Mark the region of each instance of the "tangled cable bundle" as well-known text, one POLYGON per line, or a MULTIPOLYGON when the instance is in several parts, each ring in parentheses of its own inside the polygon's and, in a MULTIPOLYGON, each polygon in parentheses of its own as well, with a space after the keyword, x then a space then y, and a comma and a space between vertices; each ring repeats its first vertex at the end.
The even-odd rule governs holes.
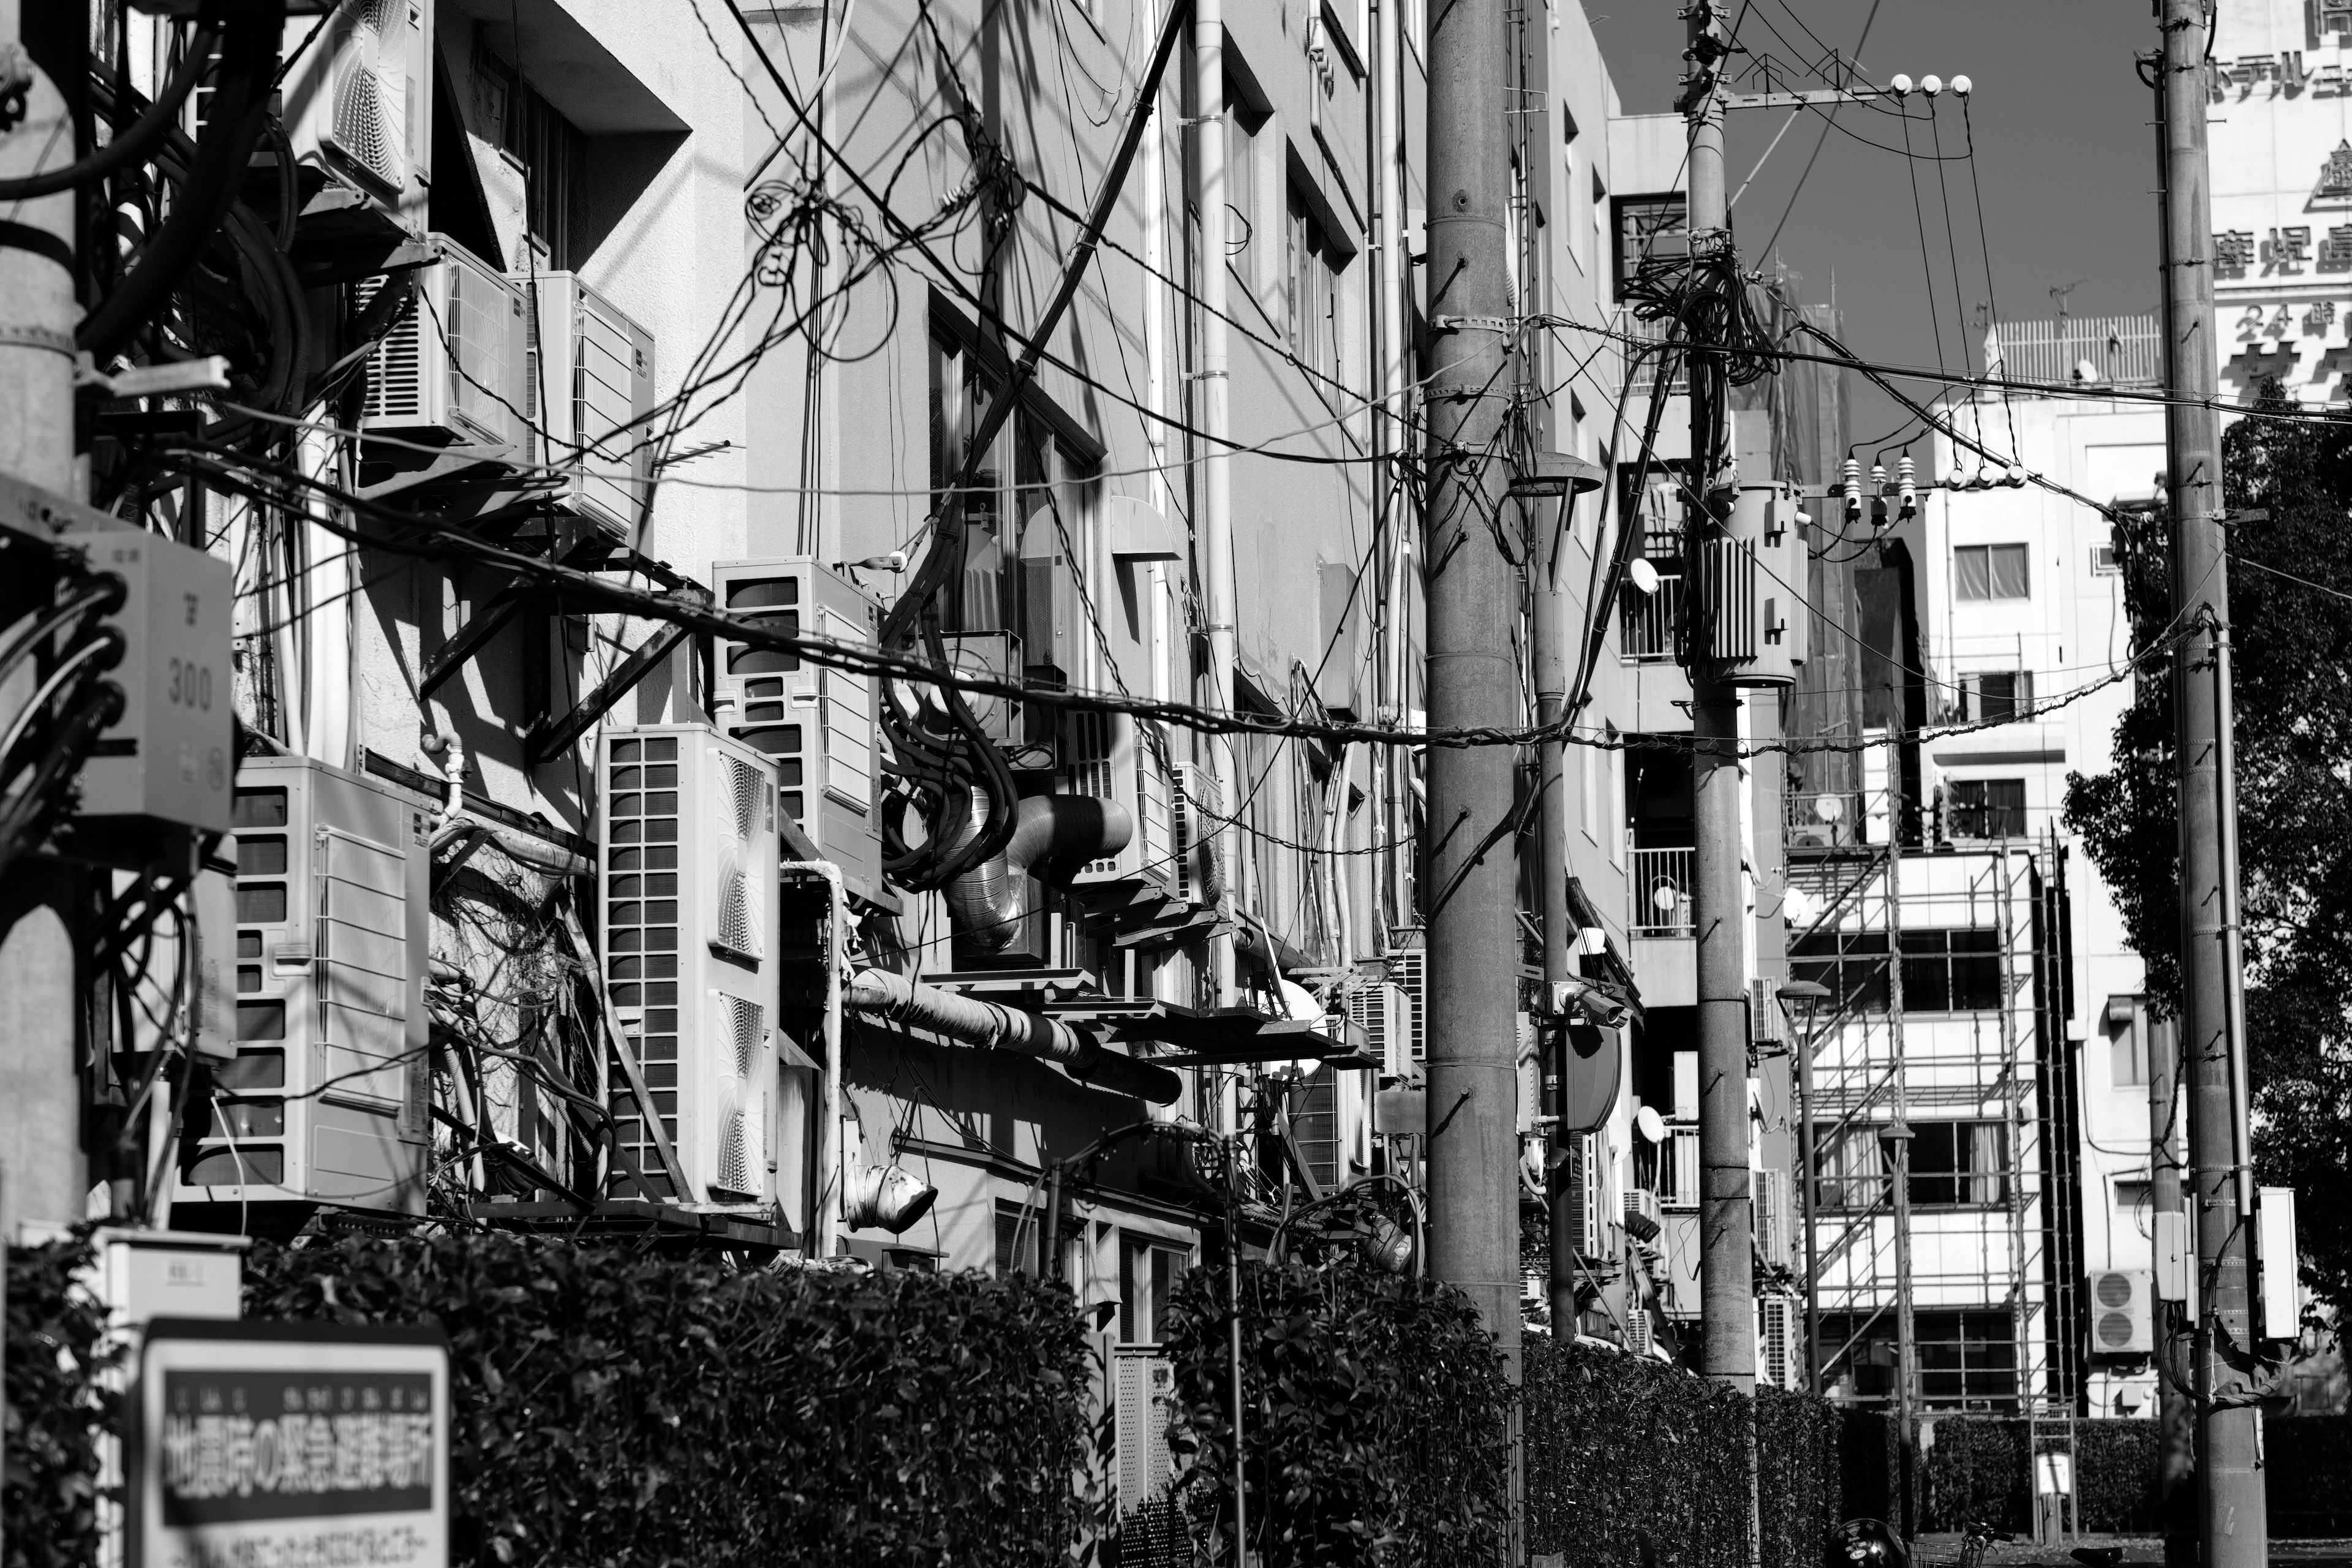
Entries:
POLYGON ((1676 321, 1682 325, 1682 337, 1705 362, 1719 367, 1728 384, 1748 385, 1777 369, 1776 342, 1756 309, 1747 279, 1727 239, 1718 248, 1702 252, 1695 246, 1691 256, 1652 256, 1643 260, 1624 290, 1637 319, 1646 321, 1676 321))

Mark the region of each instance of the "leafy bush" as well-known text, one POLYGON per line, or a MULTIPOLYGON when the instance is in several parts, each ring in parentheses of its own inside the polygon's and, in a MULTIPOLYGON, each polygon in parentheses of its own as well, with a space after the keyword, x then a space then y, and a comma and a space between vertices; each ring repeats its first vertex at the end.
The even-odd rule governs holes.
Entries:
POLYGON ((100 1389, 96 1376, 102 1368, 105 1315, 95 1300, 77 1289, 75 1276, 92 1262, 87 1239, 6 1249, 5 1483, 0 1483, 0 1531, 5 1568, 65 1568, 96 1562, 99 1447, 102 1436, 119 1432, 119 1402, 100 1389))
POLYGON ((345 1322, 439 1322, 450 1339, 455 1389, 451 1449, 453 1559, 479 1566, 520 1563, 642 1568, 687 1563, 1045 1564, 1076 1539, 1082 1506, 1072 1485, 1089 1451, 1083 1395, 1091 1374, 1086 1336, 1067 1291, 1022 1276, 1000 1281, 969 1274, 749 1272, 609 1247, 458 1232, 401 1241, 352 1237, 289 1248, 257 1246, 247 1259, 247 1316, 345 1322))
MULTIPOLYGON (((1402 1568, 1501 1562, 1507 1542, 1509 1391, 1499 1353, 1465 1294, 1449 1287, 1383 1274, 1341 1250, 1320 1262, 1248 1263, 1243 1268, 1244 1474, 1253 1558, 1269 1568, 1379 1563, 1402 1568)), ((1167 1351, 1175 1367, 1179 1407, 1174 1423, 1180 1495, 1211 1563, 1233 1561, 1231 1383, 1227 1273, 1222 1266, 1191 1271, 1174 1290, 1167 1351)))
MULTIPOLYGON (((1525 1405, 1528 1541, 1531 1552, 1562 1552, 1573 1568, 1654 1563, 1663 1568, 1737 1568, 1745 1563, 1746 1464, 1743 1430, 1748 1407, 1742 1395, 1663 1363, 1583 1343, 1531 1339, 1528 1347, 1525 1405)), ((1754 1402, 1761 1561, 1767 1568, 1817 1568, 1826 1530, 1844 1517, 1886 1513, 1889 1424, 1874 1414, 1844 1410, 1811 1396, 1766 1388, 1754 1402)))

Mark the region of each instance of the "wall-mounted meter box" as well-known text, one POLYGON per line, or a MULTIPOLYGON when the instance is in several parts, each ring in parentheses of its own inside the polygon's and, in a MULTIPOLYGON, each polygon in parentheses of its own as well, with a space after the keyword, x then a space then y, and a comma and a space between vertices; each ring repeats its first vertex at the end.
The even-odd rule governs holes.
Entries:
POLYGON ((94 826, 130 826, 141 820, 219 833, 230 828, 235 767, 232 659, 233 573, 229 563, 156 534, 129 529, 75 526, 60 533, 61 542, 82 549, 92 571, 118 577, 125 584, 125 602, 108 620, 125 638, 124 658, 107 676, 122 689, 125 703, 121 718, 101 734, 80 774, 79 818, 94 826))

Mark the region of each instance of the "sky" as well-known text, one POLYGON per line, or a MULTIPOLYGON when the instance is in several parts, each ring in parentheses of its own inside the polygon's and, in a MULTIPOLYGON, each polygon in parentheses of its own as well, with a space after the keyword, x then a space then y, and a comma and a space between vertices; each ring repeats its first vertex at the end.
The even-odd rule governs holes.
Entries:
MULTIPOLYGON (((1948 90, 1937 101, 1934 132, 1924 116, 1908 126, 1914 152, 1965 155, 1973 121, 1975 184, 1965 157, 1941 164, 1903 157, 1904 121, 1869 107, 1842 109, 1801 190, 1797 185, 1822 134, 1820 112, 1801 113, 1734 203, 1731 224, 1744 260, 1758 267, 1776 226, 1778 257, 1801 279, 1794 291, 1806 304, 1833 300, 1844 315, 1846 344, 1864 359, 1927 367, 1943 365, 1979 369, 1979 301, 2011 321, 2049 320, 2058 312, 2049 289, 2072 286, 2066 308, 2076 316, 2153 311, 2158 296, 2152 96, 2135 76, 2134 54, 2158 47, 2149 0, 1731 0, 1740 44, 1798 74, 1831 45, 1851 58, 1874 9, 1858 63, 1868 79, 1968 75, 1974 84, 1967 121, 1948 90), (1894 150, 1865 147, 1847 129, 1894 150)), ((1670 111, 1685 47, 1680 0, 1581 0, 1627 113, 1670 111)), ((1738 194, 1790 113, 1748 109, 1730 115, 1726 157, 1727 188, 1738 194)), ((1855 442, 1884 434, 1904 416, 1860 378, 1852 378, 1855 442)))

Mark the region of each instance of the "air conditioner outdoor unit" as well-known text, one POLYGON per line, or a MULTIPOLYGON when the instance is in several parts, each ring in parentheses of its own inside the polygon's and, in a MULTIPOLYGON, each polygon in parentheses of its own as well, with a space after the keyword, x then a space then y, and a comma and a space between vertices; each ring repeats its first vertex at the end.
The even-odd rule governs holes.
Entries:
POLYGON ((523 291, 526 340, 524 406, 533 414, 526 451, 528 460, 565 469, 569 507, 610 534, 625 538, 633 532, 651 474, 652 432, 641 424, 654 400, 654 341, 652 335, 570 272, 509 275, 523 291))
POLYGON ((1380 1058, 1383 1078, 1400 1080, 1412 1076, 1410 1003, 1402 988, 1390 982, 1363 985, 1347 994, 1347 1012, 1349 1018, 1366 1032, 1368 1052, 1380 1058))
POLYGON ((418 299, 376 349, 361 421, 362 431, 426 443, 512 447, 520 456, 529 433, 524 416, 531 405, 524 378, 527 346, 524 292, 487 263, 445 236, 434 235, 436 261, 417 270, 418 299))
POLYGON ((1172 1362, 1148 1346, 1120 1346, 1115 1351, 1116 1447, 1118 1461, 1118 1509, 1121 1515, 1129 1514, 1166 1492, 1173 1479, 1174 1467, 1167 1434, 1176 1396, 1172 1362))
POLYGON ((1164 737, 1151 726, 1129 715, 1075 710, 1067 715, 1063 750, 1071 793, 1120 804, 1128 811, 1134 827, 1124 848, 1087 863, 1073 880, 1077 887, 1142 881, 1170 887, 1176 882, 1171 815, 1171 784, 1164 737))
POLYGON ((1649 1241, 1658 1235, 1662 1227, 1660 1216, 1661 1207, 1656 1193, 1648 1188, 1628 1188, 1623 1196, 1622 1212, 1626 1231, 1637 1240, 1649 1241))
POLYGON ((1636 1303, 1629 1310, 1625 1327, 1624 1345, 1628 1352, 1639 1356, 1648 1356, 1654 1346, 1654 1332, 1649 1309, 1636 1303))
MULTIPOLYGON (((871 675, 818 664, 799 655, 720 639, 715 646, 717 709, 722 731, 772 759, 780 772, 782 810, 824 858, 840 866, 850 892, 870 901, 884 896, 877 786, 878 685, 871 675)), ((721 608, 789 634, 818 636, 842 643, 872 645, 877 634, 880 607, 845 578, 805 556, 714 563, 713 594, 721 608)))
POLYGON ((1772 982, 1757 977, 1749 981, 1748 1015, 1750 1044, 1758 1046, 1777 1047, 1788 1044, 1783 1011, 1772 982))
POLYGON ((1800 1383, 1800 1350, 1801 1335, 1798 1304, 1792 1298, 1767 1294, 1757 1300, 1761 1325, 1758 1338, 1759 1380, 1776 1388, 1793 1389, 1800 1383))
POLYGON ((2091 1321, 2090 1351, 2093 1355, 2143 1355, 2153 1351, 2153 1274, 2147 1270, 2109 1270, 2091 1272, 2087 1281, 2091 1321))
POLYGON ((1423 932, 1415 927, 1395 932, 1389 962, 1391 978, 1403 992, 1407 999, 1410 1036, 1409 1059, 1417 1063, 1425 1059, 1426 1041, 1424 1020, 1426 952, 1423 932))
MULTIPOLYGON (((331 174, 364 194, 371 207, 421 234, 431 174, 435 0, 343 0, 314 40, 308 37, 320 24, 312 15, 289 18, 281 55, 289 63, 280 84, 282 119, 299 164, 331 174)), ((315 194, 316 174, 303 189, 306 200, 315 194)))
POLYGON ((1755 1233, 1757 1248, 1767 1265, 1782 1266, 1789 1264, 1789 1210, 1787 1173, 1775 1168, 1750 1172, 1755 1201, 1755 1233))
POLYGON ((1223 808, 1223 787, 1214 771, 1203 764, 1180 762, 1171 765, 1171 836, 1175 868, 1175 892, 1188 903, 1203 908, 1215 907, 1223 892, 1223 870, 1214 843, 1223 808))
MULTIPOLYGON (((766 1205, 776 1194, 775 1170, 792 1154, 778 1148, 778 856, 775 765, 757 751, 699 725, 650 727, 605 734, 599 757, 604 979, 619 1033, 630 1043, 691 1191, 671 1193, 654 1139, 633 1096, 617 1087, 611 1102, 618 1143, 656 1190, 681 1200, 766 1205)), ((611 1082, 627 1082, 615 1063, 611 1082)))
POLYGON ((187 1110, 172 1187, 175 1224, 236 1228, 250 1213, 288 1216, 321 1205, 422 1215, 430 1149, 429 1022, 423 999, 429 941, 427 799, 398 786, 299 757, 249 757, 237 771, 233 800, 237 862, 235 888, 236 1057, 213 1069, 212 1090, 187 1110))

